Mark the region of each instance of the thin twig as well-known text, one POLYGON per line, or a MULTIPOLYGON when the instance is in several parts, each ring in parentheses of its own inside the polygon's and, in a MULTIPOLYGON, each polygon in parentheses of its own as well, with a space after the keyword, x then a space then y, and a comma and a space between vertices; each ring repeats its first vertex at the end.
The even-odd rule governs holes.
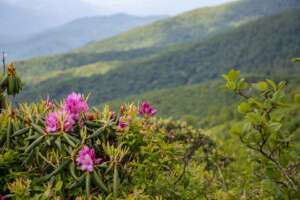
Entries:
POLYGON ((3 69, 3 74, 5 74, 6 70, 5 56, 5 52, 3 50, 2 55, 3 69))

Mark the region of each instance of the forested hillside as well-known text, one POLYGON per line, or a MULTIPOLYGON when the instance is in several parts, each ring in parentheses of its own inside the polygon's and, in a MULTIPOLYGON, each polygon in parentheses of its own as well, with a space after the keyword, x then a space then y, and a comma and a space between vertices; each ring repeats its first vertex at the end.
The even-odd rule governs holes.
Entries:
MULTIPOLYGON (((198 43, 221 32, 230 31, 241 25, 267 15, 275 14, 288 9, 300 7, 300 2, 296 0, 288 0, 284 1, 278 0, 272 0, 258 1, 253 3, 249 0, 243 0, 214 7, 197 9, 166 20, 162 20, 153 24, 136 29, 104 41, 94 42, 89 45, 70 53, 53 56, 37 58, 17 64, 27 80, 30 75, 27 68, 30 67, 31 74, 37 73, 41 81, 44 78, 40 78, 41 74, 46 72, 52 76, 52 75, 73 67, 83 67, 86 65, 95 64, 94 73, 97 73, 97 69, 101 70, 103 61, 108 61, 107 57, 115 57, 115 60, 119 60, 119 55, 124 55, 131 60, 136 59, 136 52, 148 52, 147 55, 139 56, 139 59, 149 59, 150 55, 153 56, 158 54, 167 53, 166 51, 176 51, 176 48, 171 45, 175 43, 184 43, 188 44, 191 41, 198 43), (165 34, 165 37, 173 37, 176 42, 169 42, 171 46, 167 49, 164 49, 166 43, 162 41, 157 41, 162 47, 156 48, 157 45, 150 44, 147 40, 158 40, 160 34, 165 34), (129 47, 136 42, 139 44, 149 43, 149 45, 141 45, 135 50, 130 50, 124 51, 123 46, 129 47), (216 31, 207 32, 205 25, 216 31), (221 14, 223 17, 210 17, 221 14), (188 38, 183 34, 191 34, 188 38), (107 59, 103 59, 103 54, 106 58, 107 59), (144 36, 142 34, 150 34, 144 36)), ((115 63, 108 62, 109 66, 115 63)))
MULTIPOLYGON (((283 77, 291 75, 294 76, 299 72, 299 68, 289 61, 300 53, 300 41, 298 36, 300 32, 300 11, 296 9, 278 15, 264 18, 244 25, 232 31, 213 37, 206 41, 197 43, 182 45, 155 54, 149 58, 140 58, 136 60, 126 62, 123 60, 121 64, 107 70, 104 74, 92 75, 88 77, 77 77, 70 73, 66 73, 62 76, 53 77, 48 80, 44 81, 32 86, 28 85, 26 91, 21 95, 21 99, 35 99, 39 96, 49 94, 54 97, 60 97, 72 90, 85 91, 88 87, 94 97, 90 99, 92 103, 101 103, 112 99, 145 92, 150 90, 189 84, 199 83, 208 80, 219 78, 220 74, 233 67, 244 71, 250 74, 259 75, 267 74, 269 75, 283 77), (272 38, 268 36, 272 34, 272 38)), ((112 58, 105 61, 113 65, 111 62, 116 58, 112 58)), ((19 69, 24 70, 26 65, 33 66, 26 63, 19 69)), ((81 68, 83 74, 85 66, 79 68, 81 68)), ((44 68, 37 69, 37 73, 44 68)), ((88 73, 90 66, 86 67, 88 73)))
POLYGON ((167 45, 172 45, 178 43, 183 43, 204 40, 219 33, 227 31, 261 17, 272 15, 276 14, 288 9, 300 7, 300 2, 296 0, 242 0, 214 7, 202 8, 194 10, 166 20, 160 21, 149 26, 141 27, 109 39, 91 44, 79 49, 78 52, 94 52, 115 51, 155 47, 163 47, 167 45))

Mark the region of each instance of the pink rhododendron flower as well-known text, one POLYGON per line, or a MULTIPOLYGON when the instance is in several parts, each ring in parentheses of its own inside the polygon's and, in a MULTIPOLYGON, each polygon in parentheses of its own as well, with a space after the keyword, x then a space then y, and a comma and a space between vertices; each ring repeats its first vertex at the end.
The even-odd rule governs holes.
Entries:
POLYGON ((73 130, 73 125, 74 127, 75 122, 71 115, 67 112, 63 111, 58 111, 56 112, 52 112, 48 114, 45 121, 46 131, 50 133, 61 131, 69 132, 73 130))
POLYGON ((82 149, 80 151, 78 156, 77 157, 76 162, 79 167, 80 165, 81 170, 85 171, 92 172, 94 168, 94 166, 100 163, 101 163, 102 159, 98 158, 96 158, 95 152, 93 148, 89 148, 88 146, 84 145, 82 149))
POLYGON ((81 113, 85 113, 88 111, 89 107, 86 101, 81 94, 73 92, 67 97, 64 104, 63 109, 71 114, 74 120, 79 120, 80 116, 81 113))
POLYGON ((157 110, 152 107, 152 106, 146 101, 142 103, 139 109, 139 114, 142 116, 154 116, 157 112, 157 110))
POLYGON ((0 200, 6 200, 6 197, 1 195, 0 196, 0 200))
POLYGON ((118 128, 123 129, 127 127, 128 127, 129 123, 128 122, 120 121, 119 120, 118 127, 118 128))

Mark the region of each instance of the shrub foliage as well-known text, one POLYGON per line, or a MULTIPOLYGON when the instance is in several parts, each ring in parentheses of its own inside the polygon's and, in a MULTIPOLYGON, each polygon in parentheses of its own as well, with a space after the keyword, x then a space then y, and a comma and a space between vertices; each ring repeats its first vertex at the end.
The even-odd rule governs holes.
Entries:
MULTIPOLYGON (((300 195, 300 171, 299 142, 295 134, 298 125, 287 123, 288 116, 299 108, 299 94, 295 93, 293 99, 286 92, 286 83, 269 80, 254 82, 248 82, 239 76, 239 71, 233 70, 223 76, 226 81, 226 87, 242 98, 238 110, 241 116, 231 130, 232 134, 223 141, 201 129, 196 129, 181 121, 155 118, 156 110, 147 102, 137 105, 133 104, 121 105, 116 113, 108 105, 101 109, 88 107, 88 97, 73 92, 62 101, 58 102, 48 99, 32 104, 23 103, 16 106, 8 105, 2 109, 0 116, 0 189, 1 199, 139 199, 281 199, 297 199, 300 195)), ((2 92, 8 92, 9 87, 5 87, 2 92)))

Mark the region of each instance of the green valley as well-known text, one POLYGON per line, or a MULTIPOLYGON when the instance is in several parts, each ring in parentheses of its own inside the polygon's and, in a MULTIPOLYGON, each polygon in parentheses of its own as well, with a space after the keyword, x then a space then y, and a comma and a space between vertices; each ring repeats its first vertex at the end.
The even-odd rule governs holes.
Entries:
MULTIPOLYGON (((116 68, 101 75, 93 75, 89 77, 76 77, 71 74, 62 76, 53 77, 49 79, 32 86, 29 85, 20 98, 33 100, 47 94, 54 97, 61 97, 70 91, 74 90, 79 91, 85 91, 88 87, 94 97, 89 100, 94 104, 97 104, 117 98, 138 94, 155 89, 175 87, 181 85, 200 83, 209 80, 219 78, 222 73, 231 68, 236 68, 253 75, 263 76, 264 75, 271 75, 278 78, 289 76, 296 76, 299 71, 299 67, 289 61, 291 58, 295 57, 300 53, 299 26, 300 17, 299 10, 295 9, 278 15, 264 18, 244 25, 230 32, 227 32, 211 38, 206 41, 190 44, 175 46, 164 51, 150 52, 151 56, 147 58, 142 56, 137 58, 137 60, 123 61, 121 65, 116 68), (268 36, 272 33, 272 37, 268 36)), ((37 72, 45 69, 40 65, 37 72)), ((81 62, 86 60, 75 57, 81 62)), ((24 70, 22 64, 19 70, 24 70)), ((144 53, 149 54, 147 48, 144 53)), ((53 70, 54 65, 49 65, 53 70)), ((53 60, 54 59, 50 59, 50 64, 53 60)), ((61 67, 66 65, 60 64, 61 67)))

